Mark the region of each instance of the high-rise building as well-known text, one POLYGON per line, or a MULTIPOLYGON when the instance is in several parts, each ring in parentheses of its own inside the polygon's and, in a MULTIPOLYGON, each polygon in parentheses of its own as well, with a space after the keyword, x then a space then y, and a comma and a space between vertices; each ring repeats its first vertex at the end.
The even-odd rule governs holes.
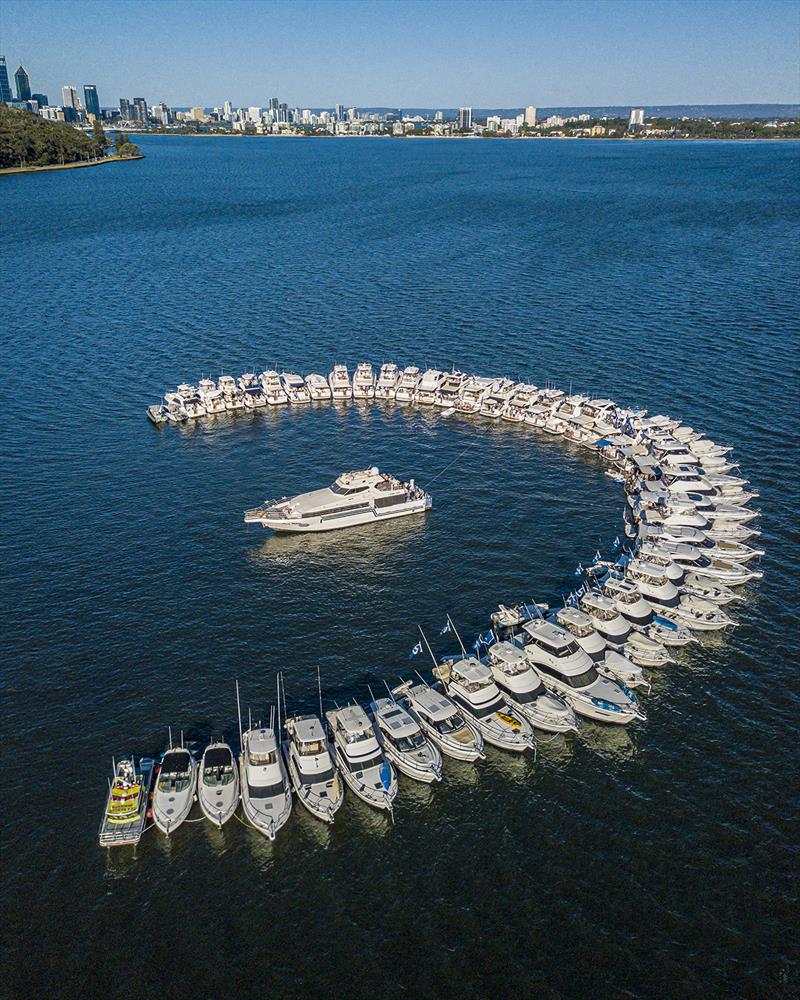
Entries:
POLYGON ((172 111, 164 102, 160 102, 154 109, 154 116, 160 121, 162 125, 167 125, 172 124, 173 118, 172 111))
POLYGON ((12 95, 9 80, 5 56, 0 56, 0 103, 9 103, 12 99, 12 95))
POLYGON ((14 75, 17 99, 21 101, 25 101, 31 99, 31 91, 29 77, 24 67, 20 65, 14 75))
POLYGON ((232 102, 229 100, 225 100, 223 107, 223 113, 225 118, 228 119, 232 116, 232 102))
POLYGON ((260 123, 262 115, 261 107, 252 106, 248 108, 247 115, 248 121, 254 124, 260 123))
POLYGON ((524 126, 535 126, 537 119, 537 109, 533 106, 529 106, 525 108, 524 117, 524 126))
POLYGON ((644 109, 640 108, 633 108, 630 113, 629 124, 628 128, 631 131, 637 130, 643 128, 644 124, 644 109))
POLYGON ((120 117, 124 120, 131 120, 131 113, 130 102, 125 98, 119 98, 120 117))
POLYGON ((133 120, 143 123, 147 123, 149 119, 149 114, 147 102, 144 98, 137 97, 133 99, 133 120))
POLYGON ((345 114, 345 110, 343 104, 337 104, 335 107, 335 117, 338 122, 344 120, 345 114))
POLYGON ((273 122, 278 120, 279 102, 277 97, 272 97, 274 98, 270 98, 268 106, 269 113, 273 122))
POLYGON ((461 131, 472 131, 472 108, 468 107, 460 107, 458 114, 458 129, 461 131))
POLYGON ((435 113, 434 117, 434 121, 438 123, 444 122, 443 121, 443 112, 439 110, 435 113))
POLYGON ((94 115, 98 120, 101 116, 100 105, 96 85, 84 85, 84 102, 87 113, 94 115))
POLYGON ((288 104, 284 102, 279 104, 278 111, 278 122, 284 124, 288 124, 289 121, 288 104))
POLYGON ((65 108, 70 108, 77 112, 81 109, 81 106, 78 95, 77 88, 71 85, 64 85, 62 88, 62 103, 65 108))
POLYGON ((205 120, 206 116, 205 108, 200 106, 191 108, 190 115, 194 121, 201 122, 205 120))
POLYGON ((40 109, 44 107, 49 105, 49 101, 47 95, 39 93, 33 93, 30 98, 38 103, 40 109))

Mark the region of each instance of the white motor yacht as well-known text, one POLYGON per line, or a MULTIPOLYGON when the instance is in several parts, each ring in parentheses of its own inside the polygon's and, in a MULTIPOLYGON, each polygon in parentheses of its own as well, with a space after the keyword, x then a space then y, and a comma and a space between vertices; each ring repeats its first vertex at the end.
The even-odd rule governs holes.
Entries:
POLYGON ((400 704, 393 697, 379 697, 370 704, 370 713, 378 740, 387 757, 401 773, 412 779, 425 783, 440 781, 442 776, 442 757, 439 749, 423 732, 417 720, 400 704))
POLYGON ((311 401, 311 397, 309 389, 304 378, 297 373, 283 372, 280 376, 280 384, 290 404, 303 404, 311 401))
POLYGON ((282 383, 281 378, 277 371, 273 370, 266 370, 260 374, 260 380, 266 399, 268 406, 288 404, 288 397, 282 383))
POLYGON ((217 383, 219 391, 222 393, 226 410, 230 411, 245 410, 245 395, 243 391, 237 383, 233 376, 225 375, 221 375, 217 383))
POLYGON ((443 661, 433 669, 434 676, 441 682, 447 694, 478 729, 486 742, 505 750, 520 752, 535 748, 535 738, 530 725, 520 712, 509 705, 496 685, 491 669, 475 657, 466 655, 461 658, 443 661))
POLYGON ((720 630, 732 625, 736 624, 726 613, 715 604, 709 601, 687 595, 682 598, 679 604, 665 613, 665 617, 696 631, 709 631, 720 630))
POLYGON ((549 732, 560 733, 578 730, 577 719, 572 708, 545 687, 540 676, 534 667, 521 644, 514 641, 505 640, 491 644, 483 661, 490 668, 495 682, 502 693, 506 695, 510 702, 534 727, 549 732))
POLYGON ((581 610, 589 619, 591 625, 603 639, 618 644, 625 642, 631 630, 630 620, 621 613, 618 603, 618 599, 597 591, 589 589, 581 596, 580 601, 581 610))
POLYGON ((251 409, 264 407, 268 405, 268 401, 262 386, 258 383, 254 385, 250 385, 243 389, 244 403, 246 408, 251 409))
POLYGON ((203 379, 198 383, 197 392, 205 408, 207 414, 211 414, 222 413, 226 411, 226 406, 223 391, 217 387, 217 385, 212 379, 203 379))
POLYGON ((483 400, 495 383, 493 379, 476 376, 469 376, 463 383, 458 398, 453 404, 457 411, 468 414, 475 414, 480 412, 483 400))
POLYGON ((353 398, 356 399, 367 400, 375 398, 375 379, 373 369, 371 364, 366 362, 362 362, 357 365, 353 378, 352 386, 353 398))
POLYGON ((500 417, 508 422, 520 423, 524 421, 526 414, 526 408, 512 401, 508 401, 503 407, 500 417))
POLYGON ((211 822, 220 827, 234 815, 239 802, 240 792, 238 771, 232 751, 228 744, 221 740, 211 742, 204 751, 199 767, 197 783, 197 797, 202 812, 211 822))
POLYGON ((194 800, 197 770, 197 763, 190 751, 183 747, 170 747, 163 756, 159 772, 156 778, 152 804, 153 821, 158 828, 168 836, 183 823, 190 813, 194 800))
POLYGON ((608 648, 603 660, 595 664, 597 670, 600 675, 619 682, 630 688, 646 688, 649 693, 651 686, 641 666, 631 659, 620 650, 608 648))
POLYGON ((245 511, 244 523, 256 523, 278 532, 320 532, 381 521, 408 515, 422 513, 431 507, 431 497, 415 485, 414 480, 403 482, 374 468, 342 473, 331 486, 277 501, 267 501, 260 507, 245 511))
POLYGON ((328 381, 334 401, 343 401, 352 399, 352 388, 348 370, 346 366, 341 364, 336 364, 333 368, 328 377, 328 381))
POLYGON ((461 372, 454 369, 453 371, 445 373, 442 381, 434 396, 434 405, 445 409, 449 409, 453 407, 458 399, 462 388, 467 376, 461 372))
POLYGON ((623 684, 600 675, 587 653, 582 650, 568 632, 544 620, 533 620, 522 628, 527 634, 525 649, 535 664, 545 684, 568 702, 577 713, 591 719, 625 725, 638 718, 644 720, 645 716, 639 707, 637 696, 623 684))
MULTIPOLYGON (((191 419, 195 419, 206 415, 206 409, 194 386, 189 384, 184 383, 177 386, 177 400, 185 413, 187 418, 191 419)), ((170 397, 166 396, 167 402, 170 403, 170 397)))
POLYGON ((428 368, 424 373, 419 380, 414 396, 414 401, 419 405, 434 405, 436 394, 446 378, 446 373, 433 368, 428 368))
POLYGON ((685 576, 685 568, 674 561, 668 548, 656 540, 647 539, 640 542, 636 550, 636 556, 643 561, 651 565, 660 567, 665 575, 675 586, 679 588, 685 576))
POLYGON ((398 380, 394 398, 397 402, 404 403, 412 403, 421 375, 420 369, 415 366, 408 366, 402 372, 398 380))
POLYGON ((287 736, 283 749, 287 769, 292 786, 299 801, 314 817, 333 824, 336 813, 344 799, 344 787, 336 770, 330 746, 321 722, 315 715, 302 715, 288 718, 285 725, 287 736))
POLYGON ((381 367, 378 379, 375 388, 375 397, 378 399, 394 399, 397 386, 400 377, 400 373, 397 365, 392 363, 385 363, 381 367))
POLYGON ((470 762, 484 758, 484 741, 479 729, 462 715, 452 700, 440 691, 424 683, 415 684, 407 680, 393 689, 392 694, 418 722, 421 728, 443 753, 454 759, 470 762))
POLYGON ((331 735, 335 762, 346 784, 360 799, 377 809, 391 811, 398 788, 398 781, 395 769, 387 759, 378 741, 374 730, 364 709, 359 704, 352 704, 345 707, 327 711, 326 716, 331 735))
MULTIPOLYGON (((610 574, 602 580, 603 594, 615 602, 616 608, 624 618, 635 625, 646 625, 652 620, 653 612, 653 607, 644 597, 636 585, 630 579, 622 579, 610 574)), ((584 609, 589 613, 588 608, 584 605, 584 609)), ((598 623, 594 623, 596 628, 598 623)))
POLYGON ((682 593, 710 601, 718 605, 725 605, 735 600, 743 600, 743 595, 723 585, 717 584, 707 578, 690 572, 686 577, 682 586, 682 593))
POLYGON ((291 787, 275 731, 272 725, 268 728, 258 726, 242 733, 242 750, 240 757, 241 800, 244 816, 252 826, 272 840, 289 819, 292 807, 291 787))
POLYGON ((542 403, 535 403, 529 406, 524 418, 525 423, 538 429, 544 429, 546 422, 550 415, 551 409, 549 405, 542 403))
POLYGON ((598 664, 604 661, 607 648, 607 641, 595 628, 592 620, 586 612, 571 606, 566 606, 558 610, 547 619, 554 624, 569 632, 573 637, 578 645, 588 654, 593 663, 598 664))
POLYGON ((318 373, 312 373, 305 377, 305 383, 308 389, 311 401, 319 401, 330 400, 332 397, 331 389, 325 376, 318 373))
POLYGON ((499 419, 502 415, 504 408, 506 404, 487 393, 481 404, 479 411, 480 415, 493 419, 499 419))
POLYGON ((679 590, 666 574, 664 567, 636 558, 631 558, 625 566, 625 577, 635 583, 641 593, 654 609, 667 608, 676 606, 679 599, 679 590))

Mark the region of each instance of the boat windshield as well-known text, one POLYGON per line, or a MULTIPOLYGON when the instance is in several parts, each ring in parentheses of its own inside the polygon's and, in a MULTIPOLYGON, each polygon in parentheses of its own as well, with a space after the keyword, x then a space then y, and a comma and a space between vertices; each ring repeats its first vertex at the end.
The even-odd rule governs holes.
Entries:
POLYGON ((423 748, 427 742, 421 732, 418 732, 407 736, 392 739, 392 741, 397 749, 402 752, 409 752, 423 748))
POLYGON ((381 766, 384 762, 383 754, 379 753, 369 758, 354 761, 350 760, 345 757, 346 765, 351 772, 361 772, 373 768, 381 766))
POLYGON ((250 799, 263 799, 285 794, 284 784, 280 781, 275 783, 266 785, 260 785, 254 786, 248 782, 248 791, 250 799))
POLYGON ((276 751, 275 750, 264 753, 257 753, 251 752, 249 756, 249 763, 255 765, 265 765, 274 764, 277 759, 276 751))
POLYGON ((302 742, 299 747, 300 753, 304 756, 314 756, 322 754, 327 749, 323 740, 317 740, 315 741, 302 742))
POLYGON ((513 692, 513 699, 520 704, 527 704, 538 699, 542 695, 546 694, 546 690, 544 686, 541 682, 532 690, 524 692, 513 692))
POLYGON ((159 775, 158 786, 159 791, 165 791, 180 792, 185 790, 189 786, 190 780, 189 775, 185 773, 162 773, 159 775))
POLYGON ((490 702, 480 706, 475 706, 468 703, 462 703, 473 716, 478 719, 483 719, 497 712, 502 712, 507 711, 507 707, 501 696, 497 697, 490 702))
POLYGON ((210 786, 225 785, 232 783, 234 779, 233 769, 230 765, 222 768, 216 767, 208 767, 204 769, 203 776, 203 783, 210 786))
POLYGON ((306 772, 299 768, 298 769, 299 774, 302 784, 307 785, 326 783, 333 780, 335 772, 333 765, 324 770, 316 772, 306 772))
POLYGON ((338 495, 349 495, 365 491, 369 488, 367 485, 349 488, 340 486, 335 481, 330 487, 331 492, 338 495))
POLYGON ((598 672, 593 665, 588 670, 581 674, 572 676, 566 676, 562 678, 573 688, 582 688, 587 687, 595 682, 598 678, 598 672))
POLYGON ((463 719, 457 712, 432 724, 439 733, 446 736, 449 736, 464 729, 466 724, 463 719))

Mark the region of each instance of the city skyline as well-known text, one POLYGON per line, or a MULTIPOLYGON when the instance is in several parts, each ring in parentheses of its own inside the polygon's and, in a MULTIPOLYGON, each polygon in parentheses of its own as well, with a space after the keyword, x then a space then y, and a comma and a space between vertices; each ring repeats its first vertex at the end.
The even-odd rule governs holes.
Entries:
POLYGON ((124 93, 145 93, 148 100, 178 107, 267 104, 270 94, 281 93, 289 104, 323 109, 341 102, 369 107, 524 108, 533 97, 542 107, 773 103, 790 104, 800 100, 796 65, 798 0, 691 4, 678 0, 643 5, 620 0, 510 3, 495 7, 482 2, 331 3, 224 2, 213 5, 185 0, 166 5, 148 2, 86 3, 5 0, 3 20, 3 49, 11 76, 18 64, 24 66, 34 93, 60 93, 66 82, 96 87, 102 108, 116 106, 124 93), (136 42, 123 47, 90 45, 76 9, 109 28, 134 16, 145 26, 157 20, 158 32, 139 31, 136 42), (286 23, 283 45, 275 46, 274 25, 286 23), (213 8, 213 32, 206 20, 213 8))

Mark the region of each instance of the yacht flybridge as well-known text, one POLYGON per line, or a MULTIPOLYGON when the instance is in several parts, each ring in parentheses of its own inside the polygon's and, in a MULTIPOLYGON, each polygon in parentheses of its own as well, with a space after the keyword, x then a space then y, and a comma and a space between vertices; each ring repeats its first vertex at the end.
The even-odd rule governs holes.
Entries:
POLYGON ((413 480, 403 482, 374 468, 341 474, 331 486, 277 501, 269 501, 260 507, 246 511, 244 517, 245 523, 255 523, 279 532, 320 532, 369 523, 424 512, 432 506, 431 497, 416 485, 413 480))

